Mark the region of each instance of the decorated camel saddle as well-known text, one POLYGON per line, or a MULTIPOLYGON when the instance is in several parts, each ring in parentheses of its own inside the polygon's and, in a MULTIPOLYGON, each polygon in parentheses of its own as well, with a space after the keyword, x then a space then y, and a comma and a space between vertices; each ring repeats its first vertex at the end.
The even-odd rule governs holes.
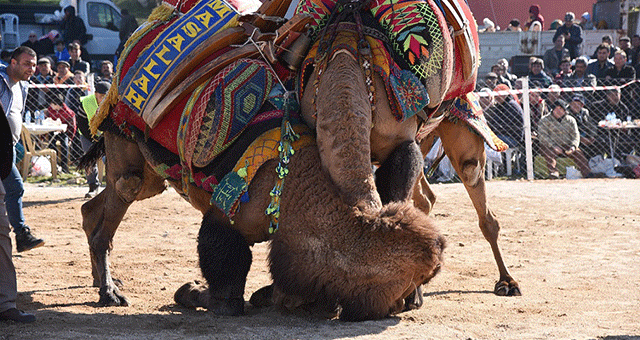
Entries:
MULTIPOLYGON (((212 193, 211 202, 232 217, 241 199, 246 199, 249 182, 261 164, 271 159, 279 158, 284 165, 278 168, 282 179, 286 173, 286 161, 296 149, 313 143, 312 132, 303 124, 299 123, 297 104, 292 93, 287 91, 284 84, 291 79, 293 72, 276 58, 300 34, 311 17, 301 15, 283 24, 283 17, 289 5, 288 1, 268 1, 264 2, 216 0, 187 0, 161 4, 129 39, 121 56, 112 87, 92 124, 92 129, 112 129, 137 141, 150 156, 154 169, 165 178, 181 183, 184 190, 193 184, 212 193), (275 22, 263 18, 274 18, 275 22)), ((273 217, 277 218, 277 195, 274 195, 273 217)), ((274 192, 282 184, 277 183, 274 192)))
MULTIPOLYGON (((397 120, 401 121, 418 113, 425 121, 415 138, 421 140, 434 129, 444 116, 435 114, 443 101, 449 105, 445 111, 449 119, 466 121, 494 150, 502 151, 507 147, 488 127, 474 91, 480 59, 476 22, 466 2, 461 0, 365 0, 361 1, 341 0, 300 0, 295 13, 312 15, 313 20, 308 33, 315 42, 304 61, 301 69, 299 83, 304 85, 311 72, 321 72, 323 63, 332 58, 335 54, 346 50, 354 56, 370 54, 362 64, 369 63, 385 82, 388 98, 397 120)), ((300 94, 305 89, 301 85, 300 94)))

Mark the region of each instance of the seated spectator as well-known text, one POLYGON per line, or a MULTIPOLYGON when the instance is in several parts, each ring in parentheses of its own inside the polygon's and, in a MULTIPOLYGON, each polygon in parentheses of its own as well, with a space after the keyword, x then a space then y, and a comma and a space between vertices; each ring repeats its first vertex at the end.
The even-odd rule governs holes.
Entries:
POLYGON ((566 59, 570 59, 569 49, 564 48, 565 41, 565 37, 562 35, 560 35, 555 38, 554 43, 554 48, 549 49, 544 53, 543 60, 545 66, 544 70, 549 76, 554 77, 560 71, 559 66, 561 60, 566 59))
MULTIPOLYGON (((638 58, 638 54, 640 51, 640 35, 638 34, 634 34, 631 40, 632 52, 633 53, 626 55, 629 57, 627 58, 631 60, 631 65, 635 68, 638 73, 638 69, 637 65, 639 61, 640 63, 640 58, 638 58)), ((637 73, 636 78, 640 78, 637 73)))
MULTIPOLYGON (((488 125, 496 135, 499 138, 511 147, 516 147, 520 145, 523 139, 523 111, 520 105, 512 94, 495 94, 495 105, 485 115, 488 125)), ((499 84, 494 88, 494 92, 499 91, 509 91, 509 88, 503 84, 499 84)))
POLYGON ((511 85, 515 85, 515 82, 517 78, 517 76, 511 73, 509 73, 509 63, 507 59, 503 58, 502 58, 497 61, 497 65, 501 65, 504 70, 504 72, 503 76, 509 80, 511 84, 511 85))
MULTIPOLYGON (((74 40, 73 43, 78 44, 80 47, 81 54, 80 54, 83 61, 87 62, 90 66, 91 64, 92 58, 83 44, 81 44, 79 40, 74 40)), ((89 73, 84 73, 87 74, 89 73)))
MULTIPOLYGON (((47 57, 43 57, 38 60, 37 65, 38 71, 39 71, 37 75, 32 76, 31 81, 36 84, 53 84, 56 74, 53 70, 51 64, 51 60, 47 57)), ((37 90, 37 109, 41 110, 47 107, 50 101, 48 97, 50 90, 47 88, 42 88, 37 90)), ((32 90, 28 92, 31 94, 32 90)))
MULTIPOLYGON (((537 127, 540 119, 548 114, 547 109, 547 105, 546 101, 542 97, 541 92, 537 91, 529 91, 530 113, 530 117, 532 137, 536 138, 537 134, 537 127)), ((533 89, 537 89, 535 86, 533 89)))
POLYGON ((495 32, 500 29, 498 28, 497 28, 495 24, 488 18, 484 18, 483 20, 484 28, 479 30, 479 32, 495 32))
POLYGON ((588 159, 589 159, 597 154, 594 145, 598 136, 598 130, 597 126, 598 122, 591 117, 589 110, 585 108, 586 102, 584 96, 578 94, 573 96, 572 100, 569 105, 569 114, 576 120, 580 136, 580 148, 588 159))
MULTIPOLYGON (((613 59, 615 52, 619 50, 619 48, 614 45, 612 41, 612 37, 611 36, 607 34, 602 37, 602 44, 608 44, 609 46, 609 53, 608 57, 609 59, 613 59)), ((597 59, 597 55, 599 47, 599 45, 594 52, 591 57, 591 59, 597 59)))
POLYGON ((55 45, 55 50, 54 54, 55 60, 56 62, 61 61, 69 61, 70 57, 69 53, 65 45, 63 40, 58 40, 55 45))
POLYGON ((544 30, 544 18, 540 13, 540 6, 536 4, 530 6, 529 11, 529 18, 525 25, 524 31, 532 30, 531 29, 532 24, 537 21, 540 25, 540 30, 544 30))
POLYGON ((590 172, 587 159, 579 148, 580 141, 580 137, 576 120, 571 116, 566 114, 568 109, 567 103, 560 99, 555 102, 550 114, 542 118, 539 123, 538 130, 539 148, 547 164, 550 179, 559 179, 559 174, 557 167, 557 158, 561 156, 568 157, 574 160, 583 177, 589 176, 590 172))
POLYGON ((74 72, 73 80, 75 85, 80 86, 78 87, 69 88, 66 93, 65 99, 65 103, 74 113, 79 111, 80 105, 80 98, 88 95, 88 85, 86 81, 86 75, 81 71, 79 70, 74 72))
POLYGON ((79 43, 72 43, 68 45, 68 49, 70 56, 69 62, 71 67, 71 72, 80 71, 84 72, 85 75, 90 72, 90 64, 82 59, 82 52, 79 43))
POLYGON ((513 18, 515 19, 512 19, 506 29, 506 31, 515 31, 519 32, 522 31, 521 24, 520 26, 520 22, 517 18, 513 18))
POLYGON ((489 72, 485 77, 485 81, 484 85, 485 87, 494 88, 497 86, 498 78, 497 74, 493 72, 489 72))
MULTIPOLYGON (((512 88, 512 84, 510 80, 505 77, 505 74, 506 70, 503 65, 500 64, 496 64, 491 67, 491 72, 495 73, 497 76, 497 84, 504 84, 509 86, 509 88, 512 88)), ((493 86, 489 88, 492 88, 496 86, 493 86)))
POLYGON ((48 56, 53 57, 55 52, 55 48, 54 44, 56 40, 60 38, 59 32, 55 30, 51 30, 45 35, 39 38, 39 45, 40 51, 36 50, 36 53, 40 56, 48 56))
POLYGON ((553 84, 549 86, 549 92, 547 92, 545 98, 547 108, 548 107, 552 107, 558 99, 562 99, 563 95, 564 97, 562 90, 560 86, 556 84, 553 84))
MULTIPOLYGON (((70 66, 69 62, 65 61, 58 61, 56 64, 57 71, 57 75, 53 78, 54 80, 54 84, 59 85, 74 85, 73 79, 74 75, 70 70, 70 66)), ((50 90, 54 94, 59 94, 64 98, 67 92, 67 88, 55 88, 50 90)))
POLYGON ((588 62, 586 57, 580 57, 575 60, 575 65, 574 70, 567 81, 564 83, 564 87, 586 87, 588 86, 595 87, 597 84, 595 75, 587 73, 588 66, 588 62))
POLYGON ((113 64, 111 61, 107 60, 103 60, 101 63, 100 74, 96 77, 95 82, 101 81, 105 81, 109 83, 113 82, 112 81, 113 75, 113 64))
POLYGON ((612 81, 608 85, 621 85, 627 82, 636 78, 636 72, 633 66, 627 64, 627 58, 626 53, 622 50, 620 50, 615 53, 614 58, 614 63, 613 67, 608 68, 605 73, 605 79, 612 81), (619 81, 613 81, 614 79, 619 81))
POLYGON ((530 65, 530 71, 528 75, 530 84, 533 83, 541 87, 545 88, 549 87, 552 83, 552 79, 543 71, 544 66, 544 62, 539 58, 534 58, 530 65))
POLYGON ((74 138, 76 131, 76 121, 75 114, 64 102, 64 97, 58 93, 50 97, 51 101, 49 106, 45 111, 46 116, 54 120, 60 119, 63 124, 67 124, 67 128, 66 132, 55 135, 51 141, 49 147, 57 151, 56 144, 59 141, 62 149, 58 152, 60 164, 63 172, 69 173, 68 161, 70 156, 69 151, 69 142, 74 138))
POLYGON ((559 67, 560 71, 556 75, 554 78, 554 82, 559 85, 559 86, 564 87, 564 82, 569 79, 573 72, 571 68, 571 61, 568 57, 563 59, 562 59, 559 65, 559 67))
POLYGON ((554 31, 558 29, 558 28, 564 24, 562 20, 558 19, 555 19, 550 25, 550 26, 549 30, 554 31))
POLYGON ((621 91, 619 88, 607 90, 603 100, 592 102, 590 112, 595 113, 591 116, 597 121, 604 120, 609 113, 614 113, 616 117, 622 120, 625 120, 627 116, 632 116, 632 119, 637 119, 638 114, 632 115, 628 107, 621 100, 621 91))
POLYGON ((12 52, 6 50, 2 50, 0 53, 0 63, 5 66, 6 66, 10 63, 11 57, 12 52))
POLYGON ((594 28, 593 22, 592 22, 590 14, 588 12, 584 12, 581 16, 581 21, 580 19, 579 26, 584 30, 593 30, 594 28))
POLYGON ((538 32, 542 31, 542 26, 540 22, 536 21, 534 21, 531 25, 529 29, 529 31, 534 32, 538 32))
MULTIPOLYGON (((619 39, 619 49, 625 52, 627 57, 627 64, 631 64, 632 55, 633 53, 633 49, 631 45, 631 41, 629 37, 627 36, 621 36, 619 39)), ((615 58, 615 53, 614 56, 615 58)))
POLYGON ((21 46, 26 46, 32 49, 40 56, 41 54, 37 53, 40 49, 40 43, 39 43, 37 35, 35 31, 30 31, 28 36, 28 40, 22 43, 21 46))
POLYGON ((575 15, 571 12, 567 12, 565 15, 564 25, 560 26, 556 31, 553 38, 555 42, 555 40, 558 36, 563 35, 565 36, 565 47, 569 50, 571 59, 575 59, 579 56, 579 52, 580 46, 583 41, 582 34, 582 30, 580 26, 574 24, 575 15))
POLYGON ((606 77, 606 70, 614 65, 609 59, 610 46, 606 43, 601 43, 597 49, 597 58, 589 62, 586 72, 589 74, 593 74, 598 79, 606 77))

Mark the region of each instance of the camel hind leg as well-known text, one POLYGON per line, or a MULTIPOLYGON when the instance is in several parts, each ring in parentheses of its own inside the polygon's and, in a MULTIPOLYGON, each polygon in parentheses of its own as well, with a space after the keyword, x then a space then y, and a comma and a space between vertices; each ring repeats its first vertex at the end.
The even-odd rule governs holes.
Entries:
POLYGON ((476 210, 479 220, 479 226, 485 238, 490 245, 499 270, 500 277, 494 288, 494 294, 505 296, 520 296, 521 292, 518 284, 510 274, 504 263, 498 243, 500 225, 494 214, 489 208, 487 204, 484 175, 484 169, 486 158, 483 139, 477 135, 464 123, 454 123, 445 119, 436 130, 441 139, 445 151, 457 173, 463 182, 476 210))
POLYGON ((115 285, 109 268, 109 254, 112 248, 112 240, 118 227, 128 208, 133 201, 151 197, 161 192, 165 189, 164 181, 147 165, 136 143, 131 142, 119 136, 106 132, 105 136, 107 185, 101 193, 83 205, 81 209, 83 220, 83 228, 88 240, 92 266, 92 273, 94 286, 100 286, 98 306, 127 306, 128 302, 115 285))

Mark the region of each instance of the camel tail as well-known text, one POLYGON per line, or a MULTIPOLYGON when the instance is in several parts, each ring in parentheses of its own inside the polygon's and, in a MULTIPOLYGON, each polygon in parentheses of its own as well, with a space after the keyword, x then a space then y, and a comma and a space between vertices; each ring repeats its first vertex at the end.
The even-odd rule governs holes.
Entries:
POLYGON ((105 156, 105 150, 104 135, 99 138, 98 142, 93 143, 91 147, 78 161, 78 168, 86 170, 84 171, 89 171, 97 162, 100 158, 105 156))

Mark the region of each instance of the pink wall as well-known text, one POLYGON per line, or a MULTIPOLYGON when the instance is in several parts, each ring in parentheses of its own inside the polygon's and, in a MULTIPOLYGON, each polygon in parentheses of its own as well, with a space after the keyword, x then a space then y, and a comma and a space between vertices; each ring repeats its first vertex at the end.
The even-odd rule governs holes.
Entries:
POLYGON ((571 11, 575 13, 577 21, 583 12, 589 12, 593 17, 592 6, 597 0, 534 0, 530 1, 514 0, 468 0, 469 5, 479 26, 483 25, 482 21, 486 17, 491 20, 503 30, 508 26, 510 19, 518 18, 524 26, 529 17, 528 10, 532 4, 536 4, 540 5, 541 13, 545 20, 545 30, 549 30, 549 25, 556 19, 563 19, 566 12, 571 11))

